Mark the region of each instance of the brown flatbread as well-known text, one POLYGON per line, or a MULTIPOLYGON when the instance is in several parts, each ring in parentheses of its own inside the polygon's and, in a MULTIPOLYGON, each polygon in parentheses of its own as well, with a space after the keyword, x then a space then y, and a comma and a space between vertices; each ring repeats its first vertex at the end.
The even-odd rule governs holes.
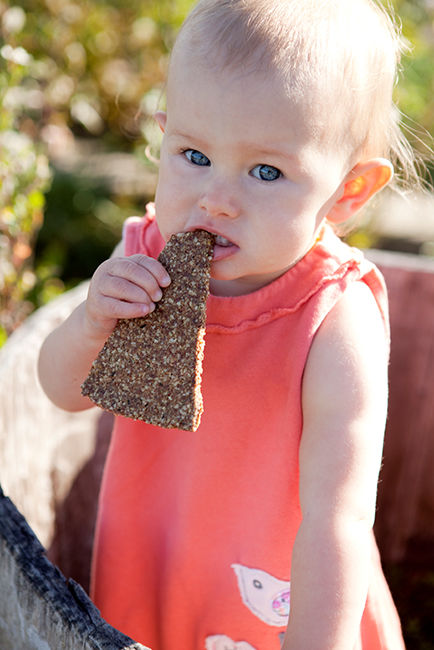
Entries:
POLYGON ((206 300, 209 293, 209 278, 214 236, 203 230, 173 235, 158 258, 171 277, 171 283, 163 292, 163 296, 152 313, 145 317, 133 319, 121 319, 101 350, 82 386, 82 393, 103 408, 112 412, 166 428, 176 428, 195 431, 199 425, 203 407, 201 383, 206 311, 206 300))

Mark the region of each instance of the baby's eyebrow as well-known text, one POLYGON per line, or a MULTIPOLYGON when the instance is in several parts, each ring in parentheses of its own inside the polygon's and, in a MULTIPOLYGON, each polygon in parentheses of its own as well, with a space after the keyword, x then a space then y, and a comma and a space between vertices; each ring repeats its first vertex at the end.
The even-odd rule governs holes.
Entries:
POLYGON ((285 160, 292 161, 295 163, 299 162, 299 155, 296 153, 279 146, 266 146, 264 147, 260 146, 256 143, 245 142, 239 141, 240 147, 241 147, 248 151, 257 156, 269 156, 281 158, 284 158, 285 160))
POLYGON ((207 145, 205 141, 200 138, 200 135, 194 134, 190 132, 183 131, 171 129, 166 130, 166 134, 170 139, 183 145, 187 145, 191 148, 201 150, 206 149, 207 145))
POLYGON ((190 132, 183 131, 176 129, 169 129, 169 135, 172 137, 176 137, 182 139, 189 140, 200 141, 200 139, 197 135, 190 132))

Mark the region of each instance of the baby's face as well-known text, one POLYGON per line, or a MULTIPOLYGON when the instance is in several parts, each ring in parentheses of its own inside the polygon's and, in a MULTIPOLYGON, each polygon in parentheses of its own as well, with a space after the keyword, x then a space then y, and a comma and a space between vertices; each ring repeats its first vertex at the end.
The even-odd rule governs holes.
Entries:
POLYGON ((322 223, 341 193, 343 180, 348 171, 346 158, 327 148, 316 135, 308 107, 292 101, 279 82, 272 74, 267 78, 226 71, 218 73, 190 60, 188 65, 174 64, 168 88, 167 114, 158 114, 157 118, 164 130, 156 202, 157 222, 166 241, 173 233, 201 228, 217 234, 211 271, 211 292, 221 295, 237 295, 253 291, 269 283, 297 262, 312 246, 322 223))

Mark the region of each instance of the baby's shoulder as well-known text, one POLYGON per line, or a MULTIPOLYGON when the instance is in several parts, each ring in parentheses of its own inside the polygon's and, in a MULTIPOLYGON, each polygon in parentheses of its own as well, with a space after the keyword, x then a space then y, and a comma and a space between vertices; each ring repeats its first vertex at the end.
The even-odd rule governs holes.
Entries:
POLYGON ((375 297, 369 287, 363 281, 352 283, 326 317, 319 329, 309 352, 305 375, 305 387, 309 386, 316 404, 320 400, 326 405, 334 404, 339 396, 338 403, 352 403, 354 396, 358 395, 363 401, 372 391, 376 391, 375 385, 383 385, 387 369, 389 349, 388 333, 375 297))

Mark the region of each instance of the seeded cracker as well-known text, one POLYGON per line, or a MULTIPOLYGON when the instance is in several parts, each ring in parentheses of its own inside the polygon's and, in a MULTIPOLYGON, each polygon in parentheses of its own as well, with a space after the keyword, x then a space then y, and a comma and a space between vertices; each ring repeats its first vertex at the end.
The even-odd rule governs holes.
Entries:
POLYGON ((94 362, 87 378, 82 386, 82 393, 101 407, 112 412, 166 428, 176 428, 193 431, 197 429, 204 408, 200 389, 204 346, 206 300, 209 292, 209 276, 214 236, 204 231, 174 234, 159 256, 159 260, 168 272, 172 280, 152 313, 146 317, 133 319, 121 319, 94 362))

